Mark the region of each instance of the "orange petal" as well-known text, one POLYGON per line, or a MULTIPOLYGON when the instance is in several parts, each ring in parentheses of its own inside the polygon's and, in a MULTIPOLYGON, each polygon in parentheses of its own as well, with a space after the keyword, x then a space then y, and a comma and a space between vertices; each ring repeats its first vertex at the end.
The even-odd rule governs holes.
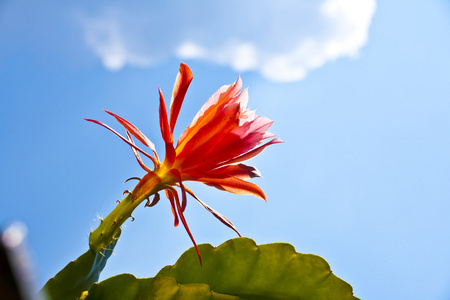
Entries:
POLYGON ((242 86, 242 82, 240 76, 235 83, 231 85, 221 87, 203 106, 197 114, 189 127, 185 130, 181 136, 178 141, 178 145, 182 145, 186 138, 188 141, 192 136, 196 134, 198 131, 212 120, 213 120, 219 109, 223 107, 224 104, 232 100, 237 97, 240 90, 242 86))
POLYGON ((182 192, 182 213, 185 210, 187 203, 186 191, 182 181, 182 178, 180 172, 176 169, 172 169, 167 173, 170 173, 176 177, 178 181, 178 184, 182 192))
POLYGON ((244 154, 240 156, 230 160, 223 164, 231 164, 240 162, 248 160, 254 157, 263 151, 267 146, 277 143, 281 143, 285 142, 278 138, 274 138, 269 142, 244 154))
MULTIPOLYGON (((136 158, 139 164, 144 170, 148 172, 153 171, 147 167, 143 162, 140 156, 138 151, 133 147, 131 147, 132 150, 135 155, 136 158)), ((134 146, 134 142, 128 130, 126 130, 126 132, 129 142, 133 144, 134 146)))
POLYGON ((219 189, 222 190, 237 194, 242 194, 253 195, 262 199, 267 202, 266 197, 264 193, 260 187, 254 184, 238 178, 234 177, 221 179, 213 178, 200 178, 196 180, 219 189))
POLYGON ((196 180, 196 178, 214 178, 218 179, 222 178, 235 177, 243 180, 261 176, 260 172, 254 167, 243 164, 239 164, 235 165, 229 165, 218 168, 212 170, 196 172, 197 171, 188 172, 190 171, 183 172, 183 177, 186 180, 196 180))
POLYGON ((167 143, 173 143, 173 140, 172 135, 169 126, 166 107, 163 95, 161 90, 159 87, 159 98, 160 102, 159 111, 159 117, 161 133, 164 141, 167 143))
POLYGON ((129 141, 113 129, 107 125, 103 123, 96 120, 91 119, 87 119, 85 118, 86 121, 92 122, 102 126, 114 133, 116 135, 133 148, 149 158, 150 158, 155 165, 159 164, 157 160, 153 157, 129 141))
POLYGON ((151 207, 155 205, 159 202, 160 198, 160 197, 159 193, 156 193, 153 199, 150 203, 146 203, 146 205, 144 206, 151 207))
POLYGON ((198 130, 195 134, 191 134, 188 138, 184 140, 184 143, 177 145, 176 151, 177 153, 177 158, 187 161, 182 163, 183 167, 190 168, 188 167, 196 165, 201 161, 205 160, 210 161, 211 157, 205 153, 213 152, 216 155, 223 155, 224 151, 217 151, 216 144, 222 141, 223 137, 238 126, 238 122, 235 115, 238 113, 239 109, 238 105, 231 105, 233 106, 223 107, 213 120, 198 130))
POLYGON ((174 227, 177 227, 179 224, 178 216, 176 210, 176 206, 174 201, 174 197, 171 190, 166 189, 165 191, 166 193, 167 198, 169 199, 172 211, 174 218, 174 227))
POLYGON ((240 179, 247 179, 257 177, 261 177, 261 173, 254 167, 243 164, 238 164, 236 165, 230 165, 209 171, 208 173, 211 174, 219 176, 230 177, 236 177, 240 179))
POLYGON ((180 203, 178 195, 176 191, 176 190, 171 187, 167 187, 174 193, 175 199, 175 201, 178 213, 179 216, 185 229, 194 245, 195 248, 200 262, 200 265, 202 265, 202 262, 199 250, 195 241, 195 240, 192 235, 185 219, 183 213, 180 203))
POLYGON ((155 154, 156 152, 155 147, 153 143, 136 127, 131 123, 119 116, 109 111, 105 110, 107 113, 115 117, 120 124, 124 126, 127 131, 128 131, 134 136, 142 143, 151 149, 155 154))
POLYGON ((182 63, 180 65, 179 72, 177 76, 172 94, 171 104, 170 105, 170 125, 171 133, 173 134, 174 129, 177 119, 179 113, 186 93, 189 86, 193 78, 193 75, 189 67, 186 64, 182 63))
POLYGON ((160 100, 159 115, 161 132, 163 139, 165 142, 165 146, 166 154, 165 159, 169 165, 172 165, 175 160, 175 150, 173 146, 173 137, 169 127, 167 112, 163 95, 160 88, 159 89, 160 100))
POLYGON ((241 236, 240 234, 234 225, 232 224, 230 220, 207 205, 207 204, 200 200, 190 189, 185 186, 186 191, 193 197, 206 209, 211 213, 220 221, 228 227, 235 231, 238 235, 240 238, 241 236))

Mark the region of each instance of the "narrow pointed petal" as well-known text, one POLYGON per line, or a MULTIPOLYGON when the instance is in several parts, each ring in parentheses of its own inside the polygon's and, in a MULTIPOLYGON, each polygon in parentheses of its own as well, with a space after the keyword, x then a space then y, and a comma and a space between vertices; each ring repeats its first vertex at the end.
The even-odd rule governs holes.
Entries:
POLYGON ((180 172, 176 169, 172 169, 169 173, 173 174, 178 180, 178 183, 182 192, 182 213, 185 210, 187 203, 186 191, 184 186, 182 182, 182 178, 180 172))
POLYGON ((131 143, 125 138, 113 129, 107 125, 103 123, 96 120, 90 119, 86 119, 85 117, 85 120, 102 126, 114 133, 116 135, 133 148, 140 152, 144 155, 151 159, 154 164, 159 164, 156 160, 155 158, 148 154, 144 151, 135 145, 131 143))
POLYGON ((174 129, 180 110, 188 88, 193 78, 193 75, 189 67, 186 64, 182 63, 180 65, 179 72, 177 76, 172 94, 172 97, 170 107, 170 125, 171 133, 173 134, 174 129))
POLYGON ((170 202, 171 208, 174 218, 174 227, 177 227, 179 224, 178 214, 177 214, 175 202, 174 197, 171 190, 167 189, 165 190, 166 194, 166 195, 170 202))
POLYGON ((151 202, 148 206, 149 207, 151 207, 155 205, 159 202, 160 198, 160 197, 159 193, 156 193, 153 200, 151 202))
POLYGON ((115 114, 107 110, 104 111, 115 117, 120 124, 124 126, 127 131, 128 131, 134 136, 142 143, 148 147, 156 154, 156 151, 155 146, 140 130, 131 123, 130 122, 115 114))
POLYGON ((160 102, 159 111, 159 116, 161 132, 163 139, 166 143, 173 143, 173 140, 168 121, 167 111, 163 95, 161 90, 159 87, 159 98, 160 102))
POLYGON ((195 241, 195 240, 192 235, 185 219, 183 213, 180 203, 178 195, 175 189, 171 188, 169 189, 174 193, 175 201, 179 216, 183 225, 189 236, 195 248, 198 255, 199 261, 200 261, 200 265, 202 265, 202 262, 199 250, 195 241))
POLYGON ((161 132, 164 142, 165 140, 166 155, 165 159, 169 165, 172 165, 175 160, 175 150, 173 146, 173 137, 171 132, 170 129, 168 121, 167 112, 163 95, 161 91, 161 89, 159 89, 160 100, 159 115, 161 132))
POLYGON ((197 181, 203 182, 207 185, 212 186, 218 189, 237 194, 242 194, 253 195, 266 201, 267 203, 266 197, 264 193, 260 187, 250 182, 233 177, 221 179, 213 178, 199 178, 197 181))
POLYGON ((201 178, 203 177, 220 179, 221 178, 235 177, 243 180, 252 178, 257 177, 261 177, 261 173, 254 167, 243 164, 239 164, 235 165, 228 165, 218 168, 204 172, 186 171, 183 172, 183 177, 186 180, 196 180, 196 178, 201 178))
POLYGON ((237 233, 240 238, 241 236, 237 229, 236 228, 229 219, 224 216, 218 212, 213 209, 205 203, 198 198, 189 188, 185 186, 186 191, 195 199, 206 209, 211 213, 220 221, 225 225, 233 230, 237 233))
MULTIPOLYGON (((139 164, 144 170, 148 172, 152 171, 151 169, 146 166, 145 165, 142 160, 140 156, 138 151, 133 147, 131 147, 132 150, 135 155, 136 158, 139 164)), ((133 144, 134 146, 134 142, 128 130, 126 130, 126 132, 129 142, 133 144)))
POLYGON ((248 179, 256 177, 261 177, 261 173, 254 167, 243 164, 239 164, 235 165, 229 165, 216 169, 210 171, 207 173, 215 176, 224 178, 229 177, 235 177, 241 179, 248 179))
POLYGON ((228 161, 227 160, 226 164, 232 164, 248 160, 254 157, 263 151, 267 146, 278 143, 282 143, 285 142, 278 138, 274 138, 274 139, 267 143, 244 154, 228 161))

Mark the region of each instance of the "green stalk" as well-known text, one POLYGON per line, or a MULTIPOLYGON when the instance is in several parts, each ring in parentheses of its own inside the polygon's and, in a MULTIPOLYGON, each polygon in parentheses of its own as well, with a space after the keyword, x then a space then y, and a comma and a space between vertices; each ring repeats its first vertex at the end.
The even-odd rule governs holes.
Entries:
POLYGON ((133 191, 127 195, 105 219, 103 219, 97 229, 92 232, 89 237, 89 245, 91 250, 95 253, 100 253, 109 244, 116 239, 117 233, 119 232, 120 228, 125 221, 130 218, 132 213, 137 206, 152 195, 156 193, 164 188, 164 183, 162 183, 160 177, 153 173, 151 174, 147 174, 138 184, 133 191))
POLYGON ((89 243, 90 249, 96 253, 100 252, 109 244, 114 240, 114 238, 119 231, 121 226, 131 215, 134 210, 142 201, 132 201, 132 197, 131 193, 126 196, 106 218, 102 220, 98 228, 90 234, 89 239, 89 243))

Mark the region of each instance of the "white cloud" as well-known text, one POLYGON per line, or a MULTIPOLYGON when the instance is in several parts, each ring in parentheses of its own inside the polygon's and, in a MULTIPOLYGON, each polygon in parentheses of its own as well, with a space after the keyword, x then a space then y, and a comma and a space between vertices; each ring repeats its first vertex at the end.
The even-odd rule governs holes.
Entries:
POLYGON ((286 0, 208 1, 197 7, 181 1, 169 0, 163 4, 148 4, 148 7, 138 9, 127 6, 106 10, 99 16, 82 18, 86 41, 88 45, 101 60, 105 67, 112 70, 118 70, 126 65, 146 67, 173 56, 183 59, 202 60, 228 66, 237 71, 257 71, 270 80, 287 82, 301 80, 312 70, 340 57, 357 57, 360 50, 368 41, 368 31, 376 6, 375 0, 325 0, 321 1, 299 0, 286 0))
POLYGON ((145 53, 140 53, 132 41, 126 39, 126 33, 119 22, 116 20, 115 15, 110 13, 106 17, 94 18, 83 18, 83 24, 85 28, 85 39, 88 46, 93 50, 95 54, 101 58, 103 64, 107 69, 114 70, 119 70, 127 64, 138 66, 146 66, 150 65, 152 60, 150 56, 145 53))

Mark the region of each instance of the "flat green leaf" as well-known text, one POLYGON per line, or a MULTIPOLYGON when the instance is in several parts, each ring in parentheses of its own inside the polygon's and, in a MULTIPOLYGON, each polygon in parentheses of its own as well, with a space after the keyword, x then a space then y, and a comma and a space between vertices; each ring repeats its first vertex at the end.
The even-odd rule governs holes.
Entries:
POLYGON ((216 248, 208 244, 199 245, 199 249, 202 256, 203 266, 199 263, 195 248, 187 250, 173 266, 166 266, 154 278, 136 279, 132 274, 124 274, 112 277, 100 283, 92 285, 85 300, 117 300, 121 299, 138 300, 156 299, 160 300, 181 299, 218 299, 222 300, 241 299, 290 299, 313 300, 358 300, 353 295, 351 286, 333 274, 327 262, 317 255, 297 253, 292 245, 284 243, 276 243, 257 246, 253 240, 246 238, 236 238, 228 241, 216 248))
POLYGON ((71 262, 59 272, 53 278, 49 279, 39 293, 46 299, 53 300, 78 299, 83 291, 88 290, 92 283, 97 282, 101 272, 105 266, 108 259, 111 255, 120 235, 120 231, 112 242, 99 253, 95 253, 90 249, 75 260, 71 262))
POLYGON ((173 266, 167 266, 160 271, 156 277, 173 277, 179 284, 206 283, 216 292, 223 294, 239 296, 245 299, 287 299, 318 300, 322 299, 349 300, 359 299, 353 296, 352 289, 350 285, 333 274, 327 262, 317 255, 297 253, 292 245, 284 243, 276 243, 257 246, 253 240, 246 238, 237 238, 228 241, 216 248, 208 244, 198 245, 204 265, 200 266, 194 247, 185 252, 173 266))
POLYGON ((87 297, 83 300, 148 300, 152 299, 165 300, 180 300, 184 299, 207 300, 239 300, 239 297, 218 294, 212 291, 208 285, 200 283, 188 284, 178 284, 175 279, 166 277, 156 278, 137 279, 134 275, 128 274, 122 274, 110 278, 100 283, 93 284, 89 290, 87 297))

